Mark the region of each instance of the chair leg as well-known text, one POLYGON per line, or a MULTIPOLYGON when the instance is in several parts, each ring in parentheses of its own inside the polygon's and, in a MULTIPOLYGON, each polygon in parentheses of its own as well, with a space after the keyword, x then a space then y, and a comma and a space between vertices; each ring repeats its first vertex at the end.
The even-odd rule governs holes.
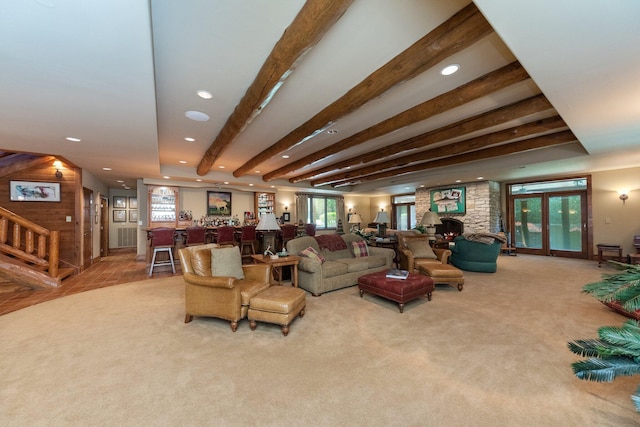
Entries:
POLYGON ((175 265, 171 249, 168 250, 171 263, 172 270, 173 274, 177 274, 176 273, 175 265))
POLYGON ((154 251, 151 263, 150 269, 148 275, 151 276, 152 276, 153 270, 155 263, 156 255, 157 253, 154 249, 154 251))
POLYGON ((184 324, 185 323, 189 323, 193 320, 193 316, 187 313, 185 316, 184 324))
POLYGON ((230 322, 230 324, 232 332, 236 332, 238 327, 238 322, 234 321, 230 322))

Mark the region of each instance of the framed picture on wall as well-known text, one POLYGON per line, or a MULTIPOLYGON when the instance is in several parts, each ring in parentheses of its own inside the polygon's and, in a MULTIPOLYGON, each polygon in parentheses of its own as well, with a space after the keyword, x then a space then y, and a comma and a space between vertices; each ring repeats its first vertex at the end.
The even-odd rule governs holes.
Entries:
POLYGON ((130 210, 129 213, 129 222, 130 222, 134 223, 138 221, 138 214, 137 210, 130 210))
POLYGON ((214 216, 227 216, 231 215, 232 210, 231 209, 231 192, 207 191, 207 215, 214 216))
POLYGON ((114 196, 113 199, 113 208, 119 209, 123 209, 126 208, 127 198, 124 196, 114 196))
POLYGON ((118 210, 114 209, 113 212, 113 222, 126 222, 126 210, 118 210))
POLYGON ((132 209, 137 209, 138 207, 137 198, 135 197, 129 197, 129 208, 132 209))
POLYGON ((10 201, 29 201, 52 202, 60 202, 60 183, 38 182, 16 181, 10 181, 10 201))
POLYGON ((289 212, 285 212, 282 214, 282 218, 283 222, 290 222, 290 214, 289 212))
POLYGON ((466 202, 465 187, 453 187, 449 188, 444 188, 431 190, 430 194, 431 206, 431 211, 436 213, 459 214, 464 214, 466 211, 466 202))

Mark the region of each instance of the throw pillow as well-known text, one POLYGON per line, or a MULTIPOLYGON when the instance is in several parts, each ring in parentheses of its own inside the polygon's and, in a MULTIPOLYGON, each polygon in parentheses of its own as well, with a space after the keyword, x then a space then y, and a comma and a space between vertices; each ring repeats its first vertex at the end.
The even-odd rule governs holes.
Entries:
POLYGON ((422 242, 417 241, 415 242, 408 242, 407 247, 413 254, 414 258, 438 259, 437 257, 427 242, 422 241, 422 242))
POLYGON ((212 259, 211 254, 211 249, 206 249, 193 252, 192 255, 191 263, 195 274, 201 276, 211 276, 211 263, 212 259))
POLYGON ((355 257, 362 257, 369 256, 368 246, 366 242, 364 241, 354 241, 352 242, 353 252, 355 257))
POLYGON ((234 247, 216 248, 211 250, 211 262, 212 276, 217 277, 234 277, 237 279, 244 279, 244 272, 242 268, 242 260, 239 247, 235 246, 234 247))
POLYGON ((307 248, 300 252, 300 256, 304 256, 319 261, 320 263, 324 263, 325 261, 325 257, 314 249, 314 248, 309 246, 307 248))

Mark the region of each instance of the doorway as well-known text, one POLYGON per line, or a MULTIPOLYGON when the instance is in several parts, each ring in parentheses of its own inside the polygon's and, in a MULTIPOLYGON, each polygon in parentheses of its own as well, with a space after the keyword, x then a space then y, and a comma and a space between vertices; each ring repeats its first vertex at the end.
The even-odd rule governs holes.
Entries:
POLYGON ((591 237, 588 225, 590 206, 589 200, 588 179, 569 180, 570 184, 565 180, 513 185, 509 185, 509 221, 510 239, 517 249, 518 253, 588 259, 591 237))
POLYGON ((91 266, 93 259, 93 243, 92 245, 93 237, 92 213, 93 203, 93 191, 83 187, 83 211, 82 242, 82 256, 83 260, 82 265, 83 270, 91 266))

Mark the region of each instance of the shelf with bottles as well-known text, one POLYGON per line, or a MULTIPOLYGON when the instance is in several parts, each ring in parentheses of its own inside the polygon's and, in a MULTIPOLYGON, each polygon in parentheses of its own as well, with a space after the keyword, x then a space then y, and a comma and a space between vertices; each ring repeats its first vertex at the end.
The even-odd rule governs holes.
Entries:
POLYGON ((158 186, 152 186, 148 188, 149 196, 148 200, 149 220, 149 227, 176 227, 178 215, 178 189, 174 187, 158 186))

